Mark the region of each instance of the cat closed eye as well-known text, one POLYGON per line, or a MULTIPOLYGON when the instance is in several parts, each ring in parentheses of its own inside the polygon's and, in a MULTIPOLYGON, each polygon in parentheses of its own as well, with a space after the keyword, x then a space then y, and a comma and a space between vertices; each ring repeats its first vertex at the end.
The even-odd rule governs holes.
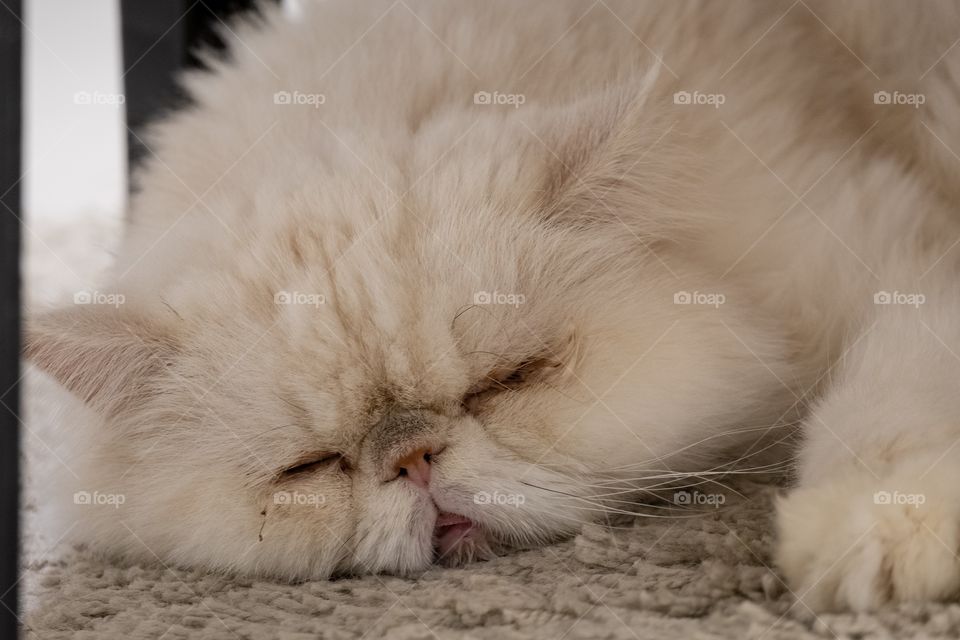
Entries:
POLYGON ((483 379, 468 390, 462 400, 462 406, 469 412, 474 412, 480 409, 484 401, 499 393, 513 391, 530 382, 535 378, 539 378, 542 373, 560 366, 558 362, 545 358, 536 358, 527 360, 514 367, 502 367, 491 370, 483 379))
POLYGON ((318 453, 307 457, 280 472, 279 477, 283 479, 302 475, 336 466, 344 471, 348 468, 346 461, 342 455, 338 453, 318 453))

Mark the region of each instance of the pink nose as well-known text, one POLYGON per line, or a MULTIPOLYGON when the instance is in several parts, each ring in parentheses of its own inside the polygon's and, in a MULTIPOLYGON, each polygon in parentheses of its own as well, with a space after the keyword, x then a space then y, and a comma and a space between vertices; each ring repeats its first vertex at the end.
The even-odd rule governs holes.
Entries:
POLYGON ((395 478, 406 478, 418 486, 426 489, 429 485, 431 470, 431 462, 432 458, 437 452, 428 447, 421 447, 408 453, 397 460, 393 467, 396 474, 395 478))

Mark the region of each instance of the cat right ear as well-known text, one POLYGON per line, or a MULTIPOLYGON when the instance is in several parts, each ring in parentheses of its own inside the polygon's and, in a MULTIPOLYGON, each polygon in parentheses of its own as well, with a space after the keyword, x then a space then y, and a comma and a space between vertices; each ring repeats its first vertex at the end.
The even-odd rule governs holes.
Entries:
POLYGON ((134 403, 151 392, 175 351, 172 341, 146 320, 119 308, 105 305, 79 305, 75 307, 47 312, 28 321, 24 343, 24 356, 34 365, 51 376, 94 409, 107 416, 115 415, 130 403, 134 403))

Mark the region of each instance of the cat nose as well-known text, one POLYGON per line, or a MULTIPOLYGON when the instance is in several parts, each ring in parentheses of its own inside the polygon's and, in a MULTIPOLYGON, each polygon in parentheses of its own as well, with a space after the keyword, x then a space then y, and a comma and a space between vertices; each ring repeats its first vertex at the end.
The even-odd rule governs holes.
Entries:
POLYGON ((393 474, 390 479, 405 478, 412 482, 417 486, 425 489, 429 487, 432 460, 444 447, 419 447, 399 457, 391 467, 393 474))

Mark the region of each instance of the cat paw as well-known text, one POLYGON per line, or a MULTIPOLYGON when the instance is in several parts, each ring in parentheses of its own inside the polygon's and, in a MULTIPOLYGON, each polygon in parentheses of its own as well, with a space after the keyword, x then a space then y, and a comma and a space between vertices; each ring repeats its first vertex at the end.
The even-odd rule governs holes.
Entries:
POLYGON ((942 600, 957 596, 960 587, 960 500, 946 493, 957 490, 953 484, 943 486, 932 478, 904 483, 876 481, 873 477, 833 481, 818 487, 797 489, 779 501, 777 513, 779 539, 776 560, 799 604, 814 611, 873 610, 886 604, 907 601, 942 600))

